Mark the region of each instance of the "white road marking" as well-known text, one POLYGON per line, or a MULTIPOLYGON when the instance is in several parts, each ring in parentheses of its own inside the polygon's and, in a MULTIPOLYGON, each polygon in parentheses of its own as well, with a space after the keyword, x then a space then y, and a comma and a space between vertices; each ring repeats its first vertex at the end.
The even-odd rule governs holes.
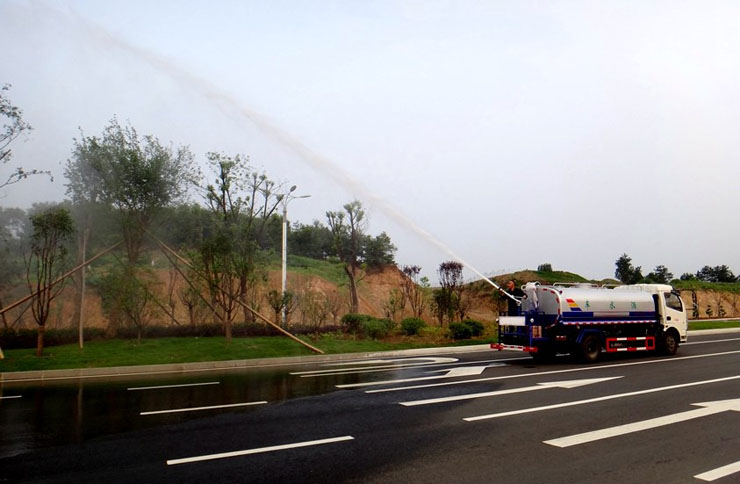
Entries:
POLYGON ((333 443, 355 439, 350 435, 341 437, 287 444, 267 447, 257 448, 231 452, 217 454, 213 454, 187 458, 168 460, 166 465, 173 465, 218 459, 234 457, 255 454, 296 448, 333 443))
POLYGON ((740 353, 740 349, 726 352, 680 357, 675 357, 653 360, 591 366, 541 372, 537 372, 514 375, 501 376, 440 383, 371 390, 366 390, 365 393, 377 393, 420 389, 434 387, 476 383, 490 381, 500 380, 557 374, 607 369, 643 365, 667 363, 692 359, 731 355, 740 353))
POLYGON ((23 397, 20 395, 14 395, 12 396, 0 396, 0 399, 15 399, 23 397))
POLYGON ((734 463, 694 476, 696 478, 705 481, 710 482, 727 476, 735 473, 740 472, 740 461, 734 463))
POLYGON ((150 415, 172 413, 207 410, 227 408, 246 406, 259 405, 268 403, 265 401, 256 401, 254 402, 248 402, 232 404, 220 405, 212 406, 196 407, 177 409, 162 410, 156 411, 141 412, 140 415, 150 415))
POLYGON ((365 382, 350 384, 344 384, 336 385, 336 387, 344 389, 349 388, 355 388, 367 386, 372 386, 420 381, 436 380, 441 379, 476 375, 480 374, 488 367, 504 366, 502 365, 488 365, 490 366, 459 367, 440 371, 447 371, 447 373, 443 375, 410 378, 402 379, 365 382))
POLYGON ((740 399, 726 400, 691 404, 702 408, 673 414, 651 419, 569 436, 550 440, 543 443, 562 448, 573 446, 650 429, 686 421, 728 411, 740 411, 740 399))
POLYGON ((740 379, 740 375, 735 376, 715 379, 667 386, 631 392, 610 395, 588 399, 544 406, 517 410, 473 417, 464 418, 465 421, 473 421, 504 417, 561 408, 586 404, 633 396, 659 392, 708 384, 734 380, 740 379))
POLYGON ((458 395, 454 396, 404 402, 398 402, 402 405, 407 406, 412 406, 432 404, 496 396, 542 390, 550 388, 565 388, 569 389, 578 387, 602 382, 623 377, 618 377, 613 377, 589 379, 539 383, 533 386, 504 390, 458 395))
POLYGON ((455 358, 409 358, 407 359, 371 360, 366 360, 361 363, 366 364, 375 364, 383 366, 372 366, 349 368, 337 368, 322 370, 317 370, 298 372, 292 372, 289 374, 304 377, 322 376, 337 374, 346 374, 359 373, 363 370, 374 371, 388 369, 411 368, 428 366, 434 364, 448 364, 460 361, 455 358), (391 365, 387 364, 394 362, 410 362, 408 363, 399 363, 391 365), (418 362, 422 360, 427 362, 418 362))
POLYGON ((138 387, 131 387, 126 390, 133 391, 141 390, 164 389, 172 388, 189 387, 210 385, 216 385, 221 383, 219 382, 206 382, 202 383, 181 384, 167 385, 156 386, 138 387))

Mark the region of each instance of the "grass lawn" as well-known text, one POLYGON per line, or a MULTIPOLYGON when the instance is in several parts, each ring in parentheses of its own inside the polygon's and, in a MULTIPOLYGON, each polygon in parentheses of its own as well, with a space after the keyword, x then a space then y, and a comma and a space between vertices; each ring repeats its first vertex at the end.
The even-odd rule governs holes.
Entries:
MULTIPOLYGON (((315 354, 305 347, 285 337, 259 337, 235 338, 228 344, 223 337, 206 338, 167 338, 145 339, 140 345, 133 340, 107 340, 86 342, 83 350, 79 349, 76 344, 46 347, 43 356, 37 359, 34 349, 22 349, 4 350, 5 359, 0 361, 0 372, 125 366, 214 361, 308 355, 315 354)), ((435 346, 440 345, 421 338, 403 338, 392 342, 358 339, 332 335, 323 335, 316 339, 308 339, 311 344, 330 354, 395 350, 435 346)), ((477 339, 452 343, 448 341, 447 345, 483 344, 491 339, 477 339)))
POLYGON ((724 321, 707 320, 705 321, 693 321, 689 322, 688 330, 718 329, 729 328, 733 328, 740 327, 740 320, 724 321))

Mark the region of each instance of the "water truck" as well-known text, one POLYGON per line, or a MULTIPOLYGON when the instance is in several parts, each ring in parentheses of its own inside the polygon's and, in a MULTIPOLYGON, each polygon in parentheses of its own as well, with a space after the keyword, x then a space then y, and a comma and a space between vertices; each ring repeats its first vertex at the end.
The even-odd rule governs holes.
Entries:
POLYGON ((684 305, 678 292, 667 284, 640 284, 609 287, 590 284, 567 284, 541 285, 537 283, 527 283, 522 288, 525 296, 519 299, 519 315, 500 316, 499 321, 499 342, 491 345, 492 349, 527 351, 535 358, 544 360, 553 357, 558 353, 569 353, 577 355, 586 362, 594 362, 598 360, 602 351, 608 352, 657 351, 670 355, 675 354, 680 343, 686 342, 688 321, 684 305))

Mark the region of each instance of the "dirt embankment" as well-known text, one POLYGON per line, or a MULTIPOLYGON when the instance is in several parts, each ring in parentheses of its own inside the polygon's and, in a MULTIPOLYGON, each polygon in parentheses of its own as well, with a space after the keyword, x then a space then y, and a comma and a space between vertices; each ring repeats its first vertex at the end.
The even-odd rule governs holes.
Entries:
MULTIPOLYGON (((349 311, 349 297, 346 285, 338 285, 320 277, 289 273, 288 286, 303 302, 296 305, 290 319, 291 323, 305 322, 311 324, 317 324, 310 318, 323 317, 324 324, 336 324, 341 316, 349 311), (315 313, 315 306, 323 304, 330 308, 315 313), (311 301, 315 304, 312 310, 311 301)), ((385 318, 388 314, 389 301, 394 291, 399 289, 403 275, 397 267, 388 267, 382 270, 370 272, 363 277, 358 285, 359 312, 385 318)), ((163 269, 155 271, 158 281, 156 289, 160 305, 155 311, 151 324, 190 324, 191 313, 180 295, 188 284, 181 278, 172 279, 171 271, 163 269)), ((690 318, 740 317, 740 294, 727 291, 693 290, 684 290, 681 295, 690 318)), ((505 309, 505 301, 493 297, 495 289, 483 280, 468 285, 465 294, 469 307, 467 313, 469 317, 485 322, 494 321, 501 310, 505 309)), ((55 303, 47 328, 76 327, 74 289, 69 285, 55 303)), ((280 271, 271 271, 266 280, 250 297, 252 306, 270 319, 275 317, 266 297, 268 290, 280 288, 280 271)), ((87 288, 84 311, 86 327, 108 327, 109 322, 102 310, 100 297, 93 289, 87 288)), ((534 271, 524 271, 513 274, 496 277, 495 283, 502 285, 511 277, 518 283, 537 281, 539 276, 534 271)), ((22 314, 20 310, 11 310, 5 317, 9 325, 19 318, 21 322, 14 327, 36 327, 29 310, 22 314)), ((192 313, 196 322, 213 320, 211 313, 201 302, 192 313)), ((397 321, 412 315, 408 305, 393 315, 397 321)), ((428 303, 423 317, 429 324, 436 324, 428 303)))

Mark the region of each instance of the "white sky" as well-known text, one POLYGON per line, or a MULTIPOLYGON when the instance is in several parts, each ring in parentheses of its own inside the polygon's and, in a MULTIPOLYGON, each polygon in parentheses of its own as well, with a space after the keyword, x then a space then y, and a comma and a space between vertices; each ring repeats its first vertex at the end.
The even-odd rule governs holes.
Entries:
POLYGON ((0 206, 22 206, 64 198, 63 164, 81 127, 87 135, 99 134, 113 115, 162 141, 188 145, 201 162, 209 150, 249 154, 253 166, 313 197, 291 203, 289 217, 307 224, 357 197, 366 204, 373 236, 385 229, 398 247, 398 264, 417 264, 436 283, 435 269, 451 256, 404 225, 404 217, 430 233, 482 273, 531 269, 543 262, 593 278, 613 277, 615 260, 625 251, 645 274, 661 263, 677 276, 710 265, 726 264, 740 272, 740 254, 737 250, 740 160, 740 3, 733 1, 544 2, 540 1, 210 1, 0 1, 0 83, 12 83, 9 97, 35 129, 25 140, 15 141, 12 165, 53 170, 56 181, 26 181, 0 195, 0 206))

